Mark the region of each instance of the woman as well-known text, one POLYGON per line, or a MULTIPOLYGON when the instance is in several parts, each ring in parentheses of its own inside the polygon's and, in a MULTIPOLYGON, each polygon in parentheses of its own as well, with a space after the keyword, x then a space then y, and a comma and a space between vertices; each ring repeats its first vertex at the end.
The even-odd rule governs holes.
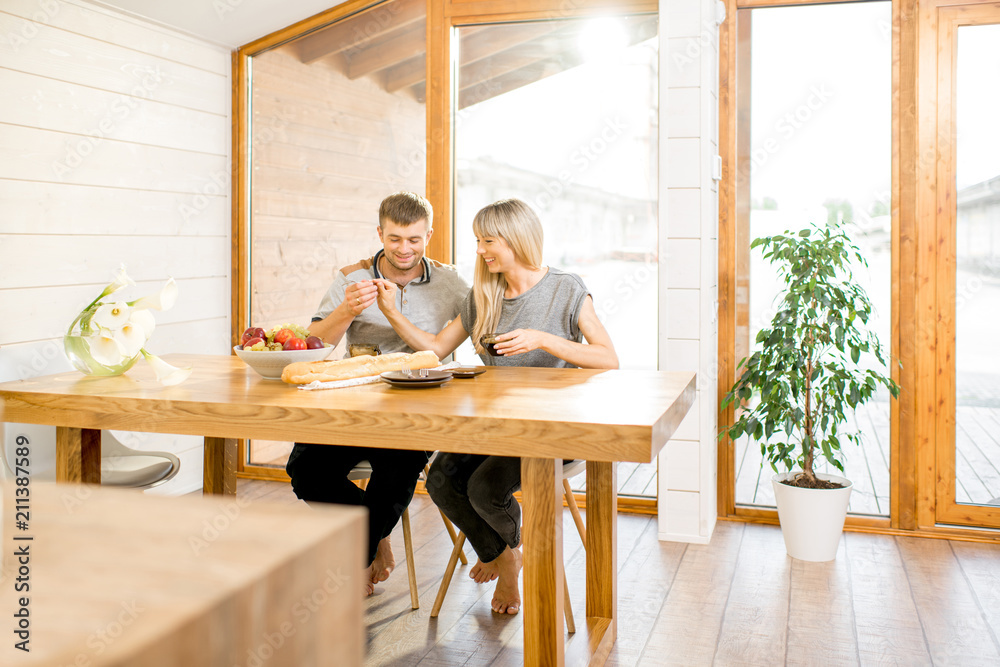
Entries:
MULTIPOLYGON (((541 265, 543 238, 541 223, 533 210, 520 200, 507 198, 479 210, 473 222, 478 246, 473 287, 458 317, 436 335, 418 329, 395 308, 395 285, 387 281, 378 282, 378 305, 401 338, 415 350, 432 350, 441 358, 449 355, 471 334, 477 352, 486 365, 603 368, 619 367, 613 344, 597 316, 592 299, 579 276, 541 265), (480 343, 483 333, 500 332, 496 345, 499 356, 488 356, 480 343)), ((517 582, 521 567, 520 538, 520 509, 512 494, 520 488, 520 462, 519 458, 443 453, 434 461, 427 487, 434 502, 465 533, 480 559, 469 574, 479 583, 498 579, 491 607, 498 613, 517 614, 521 604, 517 582)))

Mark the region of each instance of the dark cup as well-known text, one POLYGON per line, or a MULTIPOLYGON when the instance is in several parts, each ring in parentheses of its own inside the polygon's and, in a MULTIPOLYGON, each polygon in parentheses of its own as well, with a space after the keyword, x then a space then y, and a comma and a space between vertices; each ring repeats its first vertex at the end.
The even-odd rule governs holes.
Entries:
POLYGON ((350 344, 348 348, 349 354, 351 357, 364 356, 375 356, 380 354, 380 349, 378 344, 366 343, 357 343, 355 344, 350 344))
POLYGON ((503 356, 497 350, 495 346, 497 342, 497 337, 503 334, 493 332, 485 334, 480 338, 480 343, 491 356, 503 356))

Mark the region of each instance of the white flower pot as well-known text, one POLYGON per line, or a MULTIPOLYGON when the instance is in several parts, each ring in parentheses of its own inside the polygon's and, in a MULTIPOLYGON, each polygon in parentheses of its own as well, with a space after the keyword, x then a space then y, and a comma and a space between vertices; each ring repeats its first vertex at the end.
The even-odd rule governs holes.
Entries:
POLYGON ((845 478, 834 475, 817 473, 818 478, 843 484, 844 488, 832 489, 810 489, 791 486, 781 483, 784 479, 793 477, 796 472, 773 475, 772 481, 780 524, 788 555, 799 560, 820 562, 835 560, 846 516, 852 483, 845 478))

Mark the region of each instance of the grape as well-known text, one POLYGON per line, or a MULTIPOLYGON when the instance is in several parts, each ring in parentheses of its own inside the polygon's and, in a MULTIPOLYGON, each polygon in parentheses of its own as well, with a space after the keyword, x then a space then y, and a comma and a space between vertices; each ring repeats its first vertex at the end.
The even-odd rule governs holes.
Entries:
POLYGON ((267 338, 269 341, 273 341, 274 335, 282 329, 289 329, 298 337, 304 340, 311 335, 306 328, 294 323, 286 323, 274 327, 267 332, 267 338))

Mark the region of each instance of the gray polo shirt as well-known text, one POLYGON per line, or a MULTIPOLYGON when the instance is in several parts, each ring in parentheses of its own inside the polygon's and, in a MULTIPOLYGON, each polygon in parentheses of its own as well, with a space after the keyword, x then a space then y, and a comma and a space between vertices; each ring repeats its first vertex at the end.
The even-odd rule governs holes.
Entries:
MULTIPOLYGON (((470 287, 458 274, 454 267, 423 257, 423 275, 397 290, 396 308, 419 329, 436 334, 458 315, 470 287)), ((345 333, 346 344, 363 343, 376 343, 383 353, 400 352, 414 352, 395 332, 375 302, 355 318, 345 333)), ((321 321, 343 302, 347 286, 355 282, 385 277, 378 271, 378 261, 385 251, 379 250, 373 258, 362 260, 339 271, 311 321, 321 321)))

